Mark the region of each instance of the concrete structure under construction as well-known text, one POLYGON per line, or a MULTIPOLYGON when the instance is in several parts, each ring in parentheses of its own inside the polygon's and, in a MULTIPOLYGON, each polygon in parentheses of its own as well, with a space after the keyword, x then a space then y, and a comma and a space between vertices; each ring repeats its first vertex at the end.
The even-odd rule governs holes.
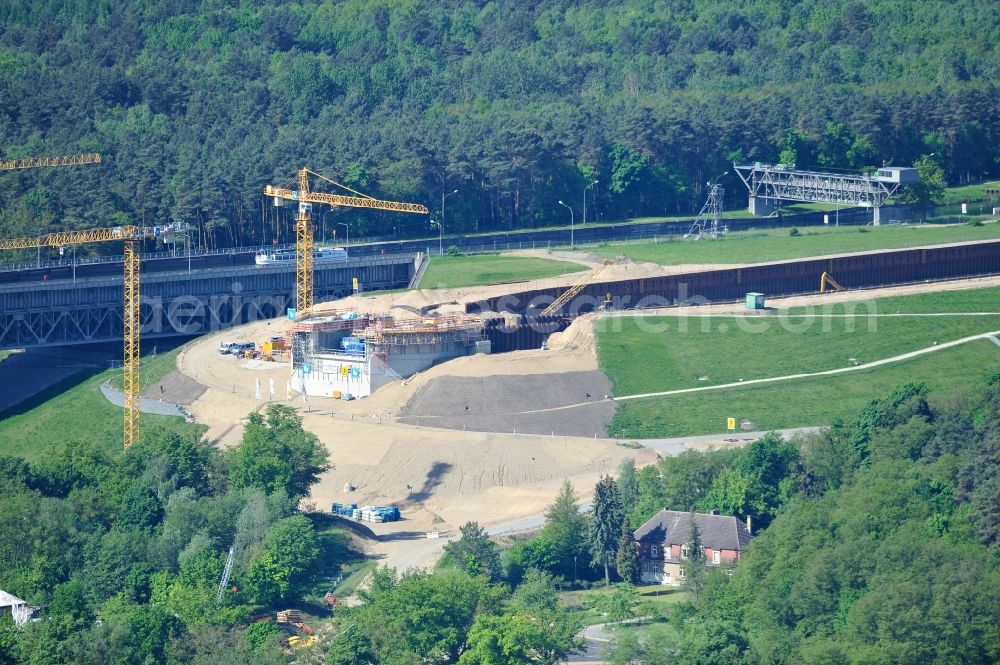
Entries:
POLYGON ((355 311, 301 319, 293 326, 291 387, 307 395, 349 399, 367 396, 379 388, 395 380, 405 378, 441 362, 457 357, 490 352, 490 342, 485 338, 483 321, 479 317, 465 316, 398 320, 389 315, 362 314, 355 311))

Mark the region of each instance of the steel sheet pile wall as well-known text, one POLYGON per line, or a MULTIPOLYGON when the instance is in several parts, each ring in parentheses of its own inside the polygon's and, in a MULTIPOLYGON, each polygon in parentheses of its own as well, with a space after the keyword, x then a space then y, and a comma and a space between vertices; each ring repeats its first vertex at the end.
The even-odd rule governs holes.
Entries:
MULTIPOLYGON (((595 310, 610 297, 613 309, 664 306, 687 302, 741 301, 747 292, 761 292, 770 297, 818 292, 821 273, 828 272, 849 289, 885 286, 995 274, 1000 274, 1000 240, 977 243, 871 253, 825 259, 811 259, 624 281, 594 283, 586 287, 563 310, 569 316, 595 310)), ((514 293, 465 305, 468 313, 491 311, 523 314, 540 311, 568 287, 514 293)))
POLYGON ((567 317, 536 317, 528 319, 520 316, 517 322, 506 322, 500 318, 490 319, 485 322, 484 334, 491 343, 491 353, 503 353, 519 350, 539 349, 551 333, 564 331, 571 322, 567 317))

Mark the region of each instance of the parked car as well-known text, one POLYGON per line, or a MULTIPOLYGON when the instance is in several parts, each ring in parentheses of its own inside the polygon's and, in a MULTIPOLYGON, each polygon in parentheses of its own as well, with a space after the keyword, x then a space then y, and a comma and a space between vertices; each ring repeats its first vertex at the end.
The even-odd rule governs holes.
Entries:
POLYGON ((239 342, 232 345, 229 353, 239 358, 244 357, 248 351, 252 353, 256 351, 256 345, 252 342, 239 342))
POLYGON ((232 348, 236 343, 230 341, 226 341, 221 343, 218 350, 221 355, 225 355, 232 352, 232 348))

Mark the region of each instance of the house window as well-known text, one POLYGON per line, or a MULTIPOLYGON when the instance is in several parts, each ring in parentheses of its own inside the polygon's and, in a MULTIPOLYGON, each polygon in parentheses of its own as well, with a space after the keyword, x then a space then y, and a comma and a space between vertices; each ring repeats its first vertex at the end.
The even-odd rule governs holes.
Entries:
POLYGON ((657 558, 659 553, 659 549, 657 545, 651 545, 650 548, 650 557, 653 558, 657 558))
POLYGON ((713 556, 712 558, 713 564, 719 564, 720 562, 720 552, 718 551, 713 551, 713 556))
POLYGON ((681 558, 683 559, 687 559, 689 555, 689 549, 687 545, 682 545, 681 550, 681 558))
POLYGON ((680 568, 679 571, 679 577, 682 579, 684 579, 686 575, 685 573, 685 569, 684 568, 680 568))

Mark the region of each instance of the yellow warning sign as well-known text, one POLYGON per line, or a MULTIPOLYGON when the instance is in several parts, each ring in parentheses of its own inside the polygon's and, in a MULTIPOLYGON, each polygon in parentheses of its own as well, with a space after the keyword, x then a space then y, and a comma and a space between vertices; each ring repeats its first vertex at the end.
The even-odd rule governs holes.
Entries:
POLYGON ((354 277, 352 281, 353 281, 353 290, 357 292, 359 287, 358 282, 358 278, 354 277))
POLYGON ((736 426, 736 423, 735 418, 731 417, 730 416, 727 420, 727 426, 729 430, 735 430, 736 426))

